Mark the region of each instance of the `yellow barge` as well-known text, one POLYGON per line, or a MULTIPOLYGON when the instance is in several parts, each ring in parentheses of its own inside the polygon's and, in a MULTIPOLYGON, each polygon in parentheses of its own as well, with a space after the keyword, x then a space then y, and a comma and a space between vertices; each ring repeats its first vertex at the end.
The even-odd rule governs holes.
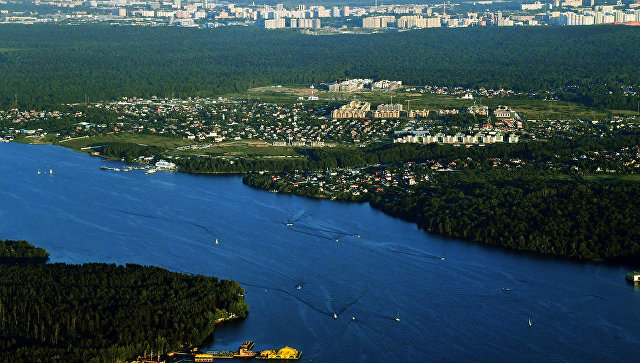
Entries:
POLYGON ((258 352, 254 359, 270 360, 272 359, 285 360, 299 360, 301 356, 301 352, 293 348, 287 346, 279 350, 265 350, 258 352))

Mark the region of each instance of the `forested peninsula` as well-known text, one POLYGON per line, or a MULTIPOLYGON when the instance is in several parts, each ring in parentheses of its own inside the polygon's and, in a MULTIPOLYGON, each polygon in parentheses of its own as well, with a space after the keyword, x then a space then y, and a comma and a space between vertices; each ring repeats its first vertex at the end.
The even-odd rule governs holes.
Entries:
POLYGON ((23 362, 46 361, 69 362, 111 362, 133 358, 145 351, 164 352, 199 344, 213 332, 216 320, 234 314, 238 317, 246 317, 249 308, 244 301, 244 290, 234 281, 222 280, 212 277, 171 272, 162 268, 129 264, 121 265, 98 263, 75 265, 60 263, 49 264, 33 259, 48 256, 47 252, 24 241, 0 241, 0 349, 0 361, 23 362))

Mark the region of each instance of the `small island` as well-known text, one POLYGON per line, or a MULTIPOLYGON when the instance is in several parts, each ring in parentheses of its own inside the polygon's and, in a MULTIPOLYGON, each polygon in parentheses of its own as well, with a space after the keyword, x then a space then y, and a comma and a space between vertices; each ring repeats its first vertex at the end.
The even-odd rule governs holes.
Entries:
POLYGON ((248 307, 244 300, 244 290, 237 282, 198 275, 172 272, 161 268, 131 264, 121 265, 98 263, 76 265, 61 263, 47 264, 48 252, 24 241, 8 241, 0 241, 0 317, 0 360, 15 362, 50 361, 69 362, 111 362, 132 359, 145 351, 160 354, 200 344, 212 333, 217 321, 233 316, 244 318, 248 313, 248 307))

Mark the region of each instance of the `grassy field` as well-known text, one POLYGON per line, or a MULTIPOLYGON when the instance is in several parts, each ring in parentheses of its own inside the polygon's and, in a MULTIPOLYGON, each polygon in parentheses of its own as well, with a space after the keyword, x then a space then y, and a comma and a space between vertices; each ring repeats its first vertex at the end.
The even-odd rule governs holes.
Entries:
POLYGON ((116 134, 103 135, 79 138, 60 141, 59 145, 79 151, 90 153, 92 149, 82 149, 85 148, 103 145, 108 143, 119 142, 134 143, 138 144, 159 146, 168 150, 181 146, 195 144, 195 142, 185 139, 151 135, 144 135, 128 133, 120 133, 116 134))
MULTIPOLYGON (((58 143, 61 146, 67 147, 79 152, 90 153, 95 150, 91 148, 114 142, 136 143, 137 144, 158 146, 165 149, 168 153, 176 155, 201 155, 258 158, 299 157, 303 155, 296 148, 287 146, 285 147, 274 146, 266 142, 241 140, 216 143, 212 147, 182 150, 174 150, 178 147, 191 145, 198 146, 212 143, 207 141, 199 142, 185 139, 151 135, 146 135, 124 133, 103 135, 64 140, 58 143)), ((31 138, 27 138, 15 141, 29 143, 43 143, 50 142, 50 140, 31 138)))
POLYGON ((297 150, 297 148, 287 146, 283 147, 275 146, 265 142, 259 141, 238 140, 219 143, 214 144, 214 146, 208 148, 193 150, 187 150, 175 152, 174 154, 183 155, 197 155, 224 156, 233 157, 260 158, 297 157, 302 156, 297 150))
MULTIPOLYGON (((628 115, 634 115, 634 111, 603 110, 587 107, 574 103, 558 101, 548 101, 533 99, 497 98, 490 98, 482 97, 469 100, 447 95, 408 93, 403 91, 385 92, 364 91, 351 93, 316 91, 316 95, 321 99, 315 103, 335 103, 336 107, 354 99, 370 101, 373 107, 383 103, 390 103, 393 96, 393 103, 402 103, 406 110, 408 103, 411 109, 427 109, 432 110, 458 108, 466 108, 474 104, 488 106, 491 110, 501 105, 506 105, 518 112, 523 119, 603 119, 608 117, 612 114, 628 115)), ((310 89, 302 86, 284 86, 282 87, 262 87, 252 89, 242 94, 236 94, 232 96, 250 99, 259 99, 266 102, 283 103, 290 103, 299 102, 298 97, 310 95, 310 89)), ((303 101, 308 103, 313 101, 303 101)))
POLYGON ((628 182, 640 182, 640 175, 636 174, 632 175, 628 175, 606 174, 595 174, 591 175, 585 175, 581 177, 585 180, 600 182, 619 182, 623 181, 628 182))

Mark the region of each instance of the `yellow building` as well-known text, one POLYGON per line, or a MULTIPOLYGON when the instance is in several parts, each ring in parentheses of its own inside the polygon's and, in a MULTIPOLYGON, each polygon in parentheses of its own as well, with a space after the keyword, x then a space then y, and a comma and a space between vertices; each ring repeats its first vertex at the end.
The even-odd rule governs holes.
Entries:
POLYGON ((332 111, 332 118, 336 119, 345 118, 365 118, 370 109, 371 106, 369 102, 351 101, 349 104, 341 106, 340 108, 332 111))

